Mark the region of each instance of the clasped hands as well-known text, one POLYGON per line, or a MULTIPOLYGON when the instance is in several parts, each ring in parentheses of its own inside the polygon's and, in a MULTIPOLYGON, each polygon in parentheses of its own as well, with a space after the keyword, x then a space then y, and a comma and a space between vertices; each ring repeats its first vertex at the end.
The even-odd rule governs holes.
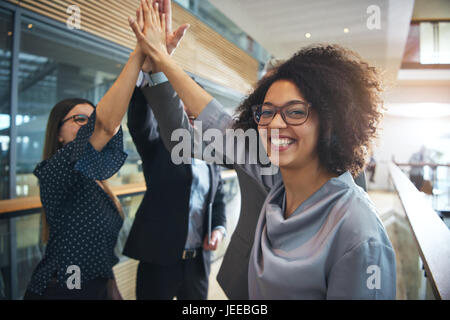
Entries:
POLYGON ((171 4, 171 0, 141 0, 140 6, 136 11, 136 18, 128 17, 129 23, 137 39, 137 44, 135 52, 147 56, 141 70, 147 73, 151 71, 155 72, 159 71, 158 67, 163 59, 172 55, 182 39, 186 31, 189 27, 189 24, 184 24, 172 33, 172 25, 171 4))

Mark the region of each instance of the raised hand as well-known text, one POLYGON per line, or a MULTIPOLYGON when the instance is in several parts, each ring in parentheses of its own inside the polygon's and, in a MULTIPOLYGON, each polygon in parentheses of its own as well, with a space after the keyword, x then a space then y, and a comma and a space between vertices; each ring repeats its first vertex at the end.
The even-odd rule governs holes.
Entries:
POLYGON ((160 59, 168 55, 166 44, 166 24, 165 13, 159 14, 159 6, 158 2, 151 3, 149 0, 142 0, 137 15, 138 21, 129 16, 129 23, 137 39, 138 45, 137 50, 149 57, 153 66, 157 65, 160 59), (143 29, 138 25, 143 23, 143 29))
POLYGON ((153 66, 158 70, 152 70, 156 72, 160 71, 164 73, 184 104, 192 106, 189 112, 193 116, 197 117, 204 108, 213 98, 209 93, 195 83, 184 71, 170 56, 167 49, 166 26, 166 14, 163 12, 160 16, 158 0, 153 6, 149 5, 148 1, 142 0, 140 9, 142 13, 144 24, 143 30, 140 30, 139 26, 134 18, 129 17, 129 23, 136 37, 138 44, 135 51, 142 55, 142 59, 145 60, 145 54, 149 57, 153 66))
MULTIPOLYGON (((172 32, 172 23, 171 0, 152 0, 157 3, 158 3, 158 7, 161 18, 164 13, 165 19, 166 44, 166 48, 169 55, 172 55, 184 36, 187 30, 191 26, 188 24, 184 24, 177 29, 176 31, 172 32)), ((136 11, 136 17, 137 23, 142 33, 144 26, 144 22, 142 2, 140 6, 136 11)), ((150 59, 147 57, 142 67, 142 71, 146 72, 155 71, 150 59)))
POLYGON ((171 0, 155 0, 159 5, 160 14, 164 13, 166 21, 166 44, 168 52, 171 56, 181 41, 187 30, 190 26, 189 24, 185 24, 181 25, 178 29, 172 32, 172 19, 171 4, 171 0))
MULTIPOLYGON (((143 13, 142 2, 141 2, 139 7, 136 11, 136 20, 140 30, 141 30, 141 33, 144 29, 144 20, 143 13)), ((146 57, 143 65, 141 69, 143 71, 147 73, 151 71, 154 71, 154 68, 149 57, 146 57)))

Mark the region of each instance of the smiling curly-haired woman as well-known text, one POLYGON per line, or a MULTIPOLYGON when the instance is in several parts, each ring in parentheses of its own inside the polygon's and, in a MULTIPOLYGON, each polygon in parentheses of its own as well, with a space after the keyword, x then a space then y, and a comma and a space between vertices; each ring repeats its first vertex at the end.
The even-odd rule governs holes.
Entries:
POLYGON ((263 80, 256 89, 241 105, 237 110, 239 117, 233 127, 245 130, 251 128, 257 129, 258 125, 254 119, 254 111, 252 107, 263 103, 265 95, 272 84, 279 80, 288 80, 294 84, 302 94, 305 100, 312 106, 311 111, 317 114, 320 124, 317 151, 321 164, 334 174, 341 174, 349 170, 355 177, 363 168, 371 140, 375 137, 377 124, 382 116, 380 110, 382 103, 380 98, 381 88, 381 83, 376 69, 364 62, 353 52, 336 45, 312 46, 301 50, 279 68, 277 73, 263 80))
MULTIPOLYGON (((141 32, 132 24, 137 39, 144 51, 167 77, 170 82, 154 87, 151 95, 157 99, 151 103, 166 145, 172 148, 178 145, 176 141, 170 141, 171 132, 180 127, 193 131, 183 111, 183 101, 189 114, 197 117, 197 121, 203 121, 202 131, 212 128, 220 129, 225 137, 222 144, 216 144, 215 159, 223 158, 245 171, 269 191, 261 211, 251 254, 248 273, 249 295, 250 299, 394 299, 396 295, 396 267, 394 250, 374 206, 365 192, 355 184, 353 177, 360 172, 381 115, 381 86, 377 72, 354 53, 338 46, 322 45, 302 49, 280 66, 275 73, 262 80, 254 91, 238 109, 238 119, 234 122, 217 101, 193 82, 162 48, 161 37, 156 37, 151 21, 147 26, 154 31, 141 32), (271 175, 258 164, 241 164, 236 162, 238 156, 250 152, 244 144, 231 147, 225 133, 230 127, 257 130, 270 158, 279 168, 279 172, 271 175)), ((247 190, 241 190, 244 197, 247 190)))

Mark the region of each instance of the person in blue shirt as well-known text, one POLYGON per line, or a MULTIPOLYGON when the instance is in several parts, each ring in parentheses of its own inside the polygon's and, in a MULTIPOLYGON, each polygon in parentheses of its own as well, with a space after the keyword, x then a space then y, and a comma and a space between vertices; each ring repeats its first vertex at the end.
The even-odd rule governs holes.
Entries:
POLYGON ((123 149, 121 122, 129 104, 139 72, 146 58, 138 45, 131 55, 118 78, 96 107, 89 101, 82 99, 67 99, 56 104, 50 113, 46 131, 43 161, 38 164, 34 172, 38 179, 43 210, 44 238, 48 238, 44 256, 32 274, 24 299, 97 299, 120 298, 115 282, 112 268, 119 261, 113 252, 123 221, 123 214, 120 204, 105 181, 118 171, 123 164, 127 156, 123 149))

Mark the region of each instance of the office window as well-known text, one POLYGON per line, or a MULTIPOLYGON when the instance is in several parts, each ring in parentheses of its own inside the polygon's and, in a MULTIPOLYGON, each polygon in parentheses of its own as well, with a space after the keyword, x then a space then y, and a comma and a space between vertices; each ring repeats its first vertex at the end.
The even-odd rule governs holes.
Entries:
MULTIPOLYGON (((116 57, 106 49, 102 50, 80 41, 73 34, 70 30, 65 31, 25 17, 21 25, 22 30, 19 59, 19 73, 18 114, 16 118, 17 132, 17 152, 16 191, 17 197, 34 196, 40 194, 36 178, 32 173, 37 163, 41 161, 48 115, 55 104, 63 99, 77 97, 85 98, 97 104, 115 80, 122 68, 125 61, 116 57)), ((129 156, 125 165, 111 180, 111 185, 117 185, 140 181, 141 175, 138 169, 138 157, 124 121, 123 125, 124 133, 124 146, 129 156)))
POLYGON ((11 54, 13 30, 12 15, 8 12, 0 9, 0 199, 5 199, 9 197, 9 159, 10 127, 10 93, 11 71, 11 54))

